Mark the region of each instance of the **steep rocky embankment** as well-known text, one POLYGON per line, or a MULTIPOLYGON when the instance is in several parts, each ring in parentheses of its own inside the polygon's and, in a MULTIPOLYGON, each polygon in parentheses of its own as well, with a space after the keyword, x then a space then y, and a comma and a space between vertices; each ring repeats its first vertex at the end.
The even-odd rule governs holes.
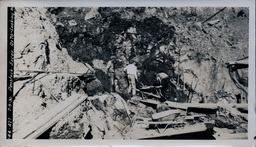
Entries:
MULTIPOLYGON (((165 96, 170 101, 186 102, 188 89, 193 91, 192 103, 197 103, 205 97, 205 103, 230 104, 236 103, 235 95, 244 93, 236 87, 230 77, 225 63, 243 58, 248 56, 248 8, 190 8, 186 7, 170 8, 160 8, 156 7, 142 8, 55 8, 51 8, 17 8, 15 15, 15 76, 18 80, 14 84, 14 136, 42 116, 48 113, 59 104, 78 95, 89 96, 85 101, 55 124, 49 131, 49 138, 59 139, 64 138, 107 139, 133 139, 132 129, 129 125, 134 124, 136 117, 151 118, 156 111, 155 107, 139 102, 142 98, 138 96, 131 98, 127 93, 128 84, 123 71, 124 66, 131 60, 135 60, 138 68, 138 80, 145 85, 153 85, 155 81, 155 73, 166 72, 174 83, 165 96), (107 75, 106 64, 111 56, 116 56, 115 66, 116 93, 109 93, 109 79, 107 75), (95 74, 96 78, 90 79, 86 82, 80 77, 82 73, 95 74)), ((238 133, 247 133, 247 117, 234 109, 218 108, 218 114, 208 115, 205 120, 215 120, 215 127, 226 128, 229 130, 218 130, 219 132, 238 133)), ((245 80, 248 75, 248 71, 242 69, 240 73, 245 80)), ((180 118, 185 119, 184 112, 180 118)), ((138 83, 137 88, 142 86, 138 83)))
MULTIPOLYGON (((220 8, 215 8, 66 8, 49 8, 48 10, 58 33, 63 46, 67 48, 70 55, 74 60, 79 59, 90 63, 94 68, 98 70, 98 78, 103 81, 106 89, 108 89, 108 81, 105 77, 106 69, 106 63, 111 55, 117 56, 116 75, 121 92, 124 93, 123 89, 127 86, 123 78, 122 68, 131 59, 137 60, 139 71, 139 80, 146 85, 152 85, 155 78, 153 73, 163 71, 174 77, 181 74, 181 78, 188 84, 203 96, 214 97, 214 93, 240 94, 240 90, 235 86, 229 76, 225 63, 243 58, 248 56, 248 9, 244 8, 220 8), (190 72, 180 74, 185 70, 190 72), (193 73, 199 78, 195 79, 193 73)), ((247 71, 242 75, 247 76, 247 71)))
POLYGON ((15 19, 15 50, 14 48, 15 57, 14 61, 15 65, 14 69, 15 71, 14 78, 19 79, 26 79, 24 80, 17 80, 14 85, 14 135, 25 127, 32 122, 55 107, 58 103, 68 98, 72 92, 79 91, 78 79, 77 75, 70 74, 71 72, 78 73, 93 72, 95 71, 90 71, 88 67, 81 63, 75 62, 68 54, 65 48, 62 48, 59 42, 59 38, 54 26, 50 22, 45 14, 47 10, 43 8, 16 8, 15 19))

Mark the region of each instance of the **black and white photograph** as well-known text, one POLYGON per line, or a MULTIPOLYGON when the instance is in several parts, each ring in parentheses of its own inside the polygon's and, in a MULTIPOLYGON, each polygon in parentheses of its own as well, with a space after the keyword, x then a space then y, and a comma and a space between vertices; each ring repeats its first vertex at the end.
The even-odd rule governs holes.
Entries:
POLYGON ((12 126, 10 131, 11 139, 73 139, 96 140, 182 140, 186 139, 207 140, 227 140, 248 139, 248 100, 249 12, 249 7, 13 7, 7 9, 13 13, 13 33, 14 37, 13 50, 13 58, 9 58, 13 63, 13 73, 12 126))

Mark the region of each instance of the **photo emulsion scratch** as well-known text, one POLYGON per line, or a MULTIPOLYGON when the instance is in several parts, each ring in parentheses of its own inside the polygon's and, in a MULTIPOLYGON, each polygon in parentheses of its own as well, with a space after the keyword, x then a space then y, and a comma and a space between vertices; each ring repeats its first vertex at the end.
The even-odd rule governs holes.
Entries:
POLYGON ((15 7, 14 14, 13 89, 12 98, 12 113, 8 114, 11 119, 10 138, 17 139, 75 139, 120 140, 161 139, 169 140, 178 139, 205 139, 209 140, 248 139, 248 81, 249 23, 249 8, 245 7, 15 7))

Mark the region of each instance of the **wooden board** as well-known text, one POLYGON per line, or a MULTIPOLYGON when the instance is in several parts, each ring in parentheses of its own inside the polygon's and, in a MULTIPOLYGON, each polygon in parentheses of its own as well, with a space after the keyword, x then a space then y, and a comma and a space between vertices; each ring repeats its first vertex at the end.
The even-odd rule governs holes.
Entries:
POLYGON ((156 113, 152 115, 152 119, 157 119, 172 115, 175 115, 172 117, 174 117, 182 112, 180 111, 182 110, 166 110, 168 111, 164 111, 157 113, 156 113))
POLYGON ((56 123, 62 118, 64 117, 70 112, 74 109, 88 97, 86 94, 76 94, 64 101, 60 103, 55 107, 53 109, 46 113, 36 120, 32 122, 26 126, 24 126, 24 129, 19 132, 13 134, 14 139, 35 139, 51 127, 56 123))
POLYGON ((185 103, 180 103, 168 101, 164 102, 171 108, 179 109, 183 110, 187 110, 188 106, 186 105, 183 104, 185 103))
POLYGON ((229 104, 220 104, 204 103, 180 103, 168 101, 164 102, 167 103, 169 107, 174 107, 183 109, 187 109, 188 107, 190 108, 194 108, 209 109, 217 109, 218 107, 223 105, 223 107, 225 107, 229 104))
POLYGON ((207 115, 203 114, 199 114, 201 115, 196 115, 186 116, 185 118, 186 120, 190 120, 201 117, 205 117, 207 115))
POLYGON ((178 135, 191 133, 202 132, 207 130, 207 127, 202 123, 199 124, 189 125, 185 125, 185 127, 183 128, 173 129, 175 128, 171 128, 165 129, 167 130, 162 133, 159 133, 155 130, 150 129, 150 130, 143 129, 139 129, 137 128, 133 130, 132 140, 133 139, 149 139, 153 138, 162 137, 178 135))
POLYGON ((153 89, 159 89, 163 87, 161 86, 145 86, 139 89, 142 90, 153 90, 151 89, 155 90, 153 89))
POLYGON ((248 113, 248 104, 238 104, 234 105, 234 107, 235 108, 241 112, 244 113, 248 113))
POLYGON ((216 140, 231 140, 244 139, 248 139, 248 133, 238 133, 236 134, 221 134, 218 136, 215 135, 216 140))
POLYGON ((183 110, 187 110, 188 108, 193 109, 201 109, 216 110, 220 107, 224 108, 233 109, 231 108, 243 109, 248 111, 248 104, 230 104, 214 103, 180 103, 169 101, 164 102, 171 108, 174 108, 183 110))
POLYGON ((147 124, 153 124, 157 125, 162 124, 170 124, 168 125, 173 124, 182 124, 183 122, 170 121, 166 121, 156 122, 148 121, 150 122, 144 122, 147 124))
POLYGON ((14 82, 19 81, 26 80, 32 78, 32 76, 18 76, 20 77, 17 76, 13 78, 14 80, 14 82))
POLYGON ((147 104, 151 105, 155 105, 155 106, 159 104, 160 104, 160 102, 155 100, 149 99, 145 100, 139 100, 139 102, 143 103, 147 105, 147 104))

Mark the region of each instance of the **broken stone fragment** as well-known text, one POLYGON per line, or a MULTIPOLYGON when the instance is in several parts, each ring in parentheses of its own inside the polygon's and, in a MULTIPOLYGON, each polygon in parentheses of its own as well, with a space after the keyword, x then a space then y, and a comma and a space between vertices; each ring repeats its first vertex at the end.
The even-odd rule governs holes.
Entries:
POLYGON ((76 26, 77 24, 75 20, 71 20, 67 23, 69 23, 69 26, 76 26))
POLYGON ((99 96, 98 97, 100 102, 103 103, 105 103, 103 102, 107 99, 108 95, 104 94, 99 96))
POLYGON ((220 20, 218 18, 217 20, 213 20, 208 22, 208 25, 212 26, 220 22, 220 20))
POLYGON ((133 34, 137 33, 136 28, 132 27, 131 27, 126 31, 129 33, 133 34))
POLYGON ((86 87, 86 91, 89 96, 92 96, 99 93, 103 91, 103 86, 101 82, 97 79, 96 79, 92 81, 88 83, 87 83, 86 87))
POLYGON ((84 20, 88 20, 94 18, 98 15, 99 15, 98 10, 98 8, 91 8, 91 10, 85 15, 84 20))

